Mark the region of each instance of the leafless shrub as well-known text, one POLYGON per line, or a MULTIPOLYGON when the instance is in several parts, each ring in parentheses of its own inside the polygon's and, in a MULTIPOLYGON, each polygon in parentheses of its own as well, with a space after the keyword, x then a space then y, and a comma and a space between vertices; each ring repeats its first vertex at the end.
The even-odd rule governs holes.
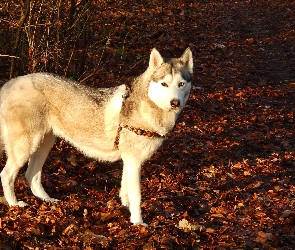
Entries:
MULTIPOLYGON (((10 78, 20 74, 38 72, 42 71, 51 72, 75 78, 82 76, 87 79, 99 72, 102 60, 109 44, 112 33, 112 29, 105 31, 100 29, 106 25, 103 13, 109 10, 108 1, 72 0, 63 1, 61 0, 10 0, 0 6, 0 34, 5 37, 1 46, 0 67, 7 66, 10 59, 10 78), (90 71, 88 66, 93 67, 90 71), (88 51, 91 47, 91 53, 88 51)), ((122 1, 117 1, 115 7, 121 5, 122 1)), ((113 54, 117 51, 111 51, 113 54)))

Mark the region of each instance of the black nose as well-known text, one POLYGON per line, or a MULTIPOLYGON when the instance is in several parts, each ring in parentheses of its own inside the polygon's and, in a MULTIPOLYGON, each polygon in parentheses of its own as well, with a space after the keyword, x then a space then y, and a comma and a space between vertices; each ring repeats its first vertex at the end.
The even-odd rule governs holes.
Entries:
POLYGON ((171 107, 176 108, 180 106, 180 100, 178 99, 174 99, 170 101, 170 103, 171 107))

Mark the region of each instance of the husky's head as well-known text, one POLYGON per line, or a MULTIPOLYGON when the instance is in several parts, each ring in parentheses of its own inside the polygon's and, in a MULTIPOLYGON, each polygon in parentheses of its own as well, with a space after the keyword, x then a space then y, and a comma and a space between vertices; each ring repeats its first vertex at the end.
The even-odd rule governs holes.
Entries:
POLYGON ((151 78, 148 89, 148 95, 152 102, 157 106, 163 110, 168 111, 173 111, 177 113, 181 111, 185 104, 188 99, 191 87, 191 83, 193 75, 193 63, 192 52, 188 47, 180 58, 164 59, 156 49, 154 48, 150 54, 149 69, 153 72, 151 78))

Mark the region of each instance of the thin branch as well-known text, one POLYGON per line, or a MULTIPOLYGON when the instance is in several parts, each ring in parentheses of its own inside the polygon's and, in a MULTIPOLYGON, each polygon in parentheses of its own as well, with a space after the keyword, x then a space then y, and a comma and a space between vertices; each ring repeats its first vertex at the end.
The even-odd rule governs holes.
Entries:
POLYGON ((16 58, 20 58, 18 56, 8 55, 6 55, 0 54, 0 57, 5 57, 16 58))

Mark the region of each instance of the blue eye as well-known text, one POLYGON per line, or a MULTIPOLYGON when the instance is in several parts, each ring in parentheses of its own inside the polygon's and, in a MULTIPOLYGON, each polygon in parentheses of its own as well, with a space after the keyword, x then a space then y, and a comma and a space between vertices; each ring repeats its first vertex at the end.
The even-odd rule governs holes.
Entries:
POLYGON ((165 87, 168 87, 167 83, 163 82, 160 84, 165 87))

